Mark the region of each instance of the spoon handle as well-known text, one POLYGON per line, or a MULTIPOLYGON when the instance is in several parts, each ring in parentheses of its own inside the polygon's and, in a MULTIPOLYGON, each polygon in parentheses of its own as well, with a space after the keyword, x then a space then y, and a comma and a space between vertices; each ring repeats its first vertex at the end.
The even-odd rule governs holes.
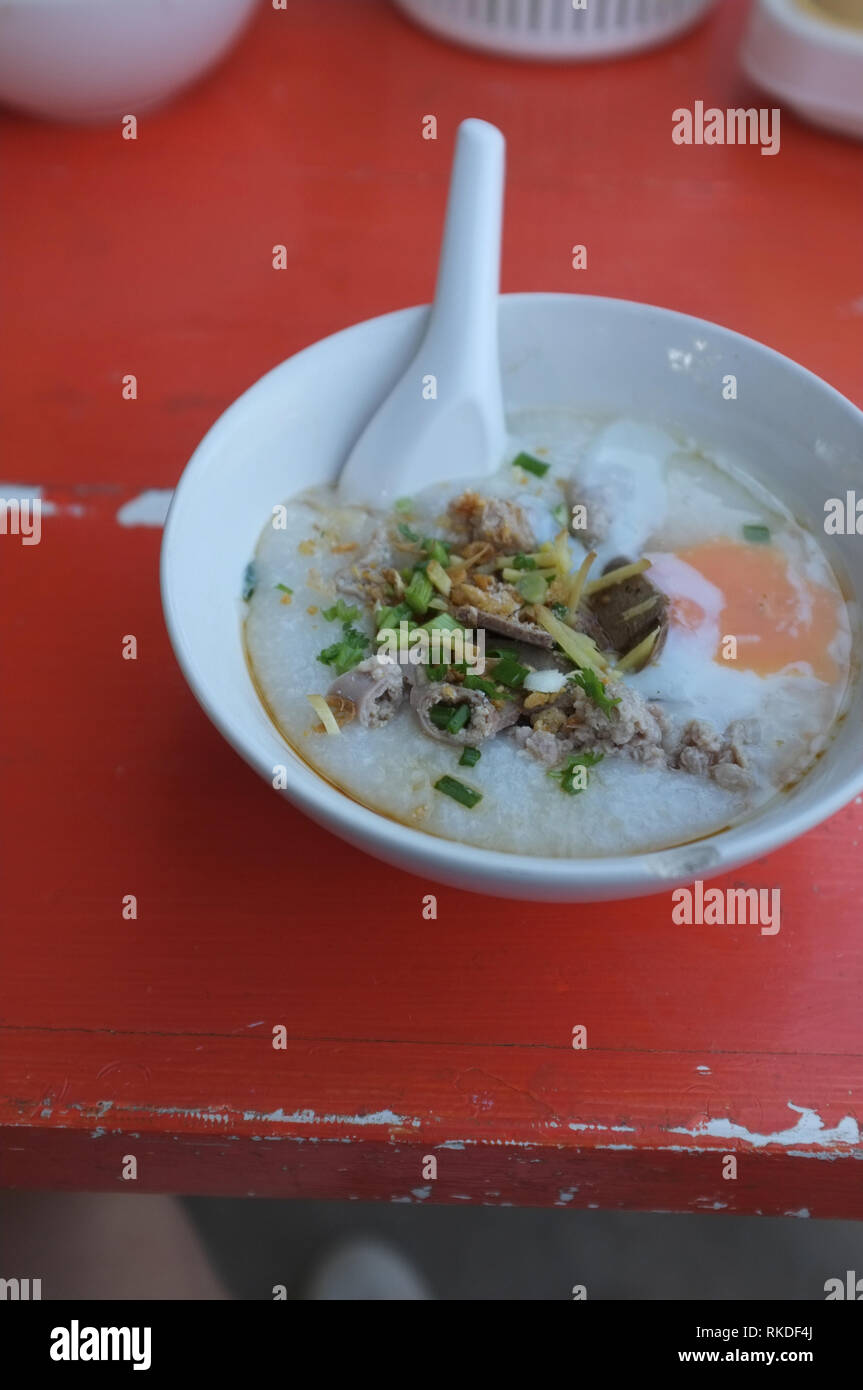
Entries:
POLYGON ((501 132, 491 124, 474 118, 463 121, 458 130, 434 300, 425 345, 459 374, 471 366, 482 371, 492 364, 497 373, 497 302, 499 290, 505 154, 505 141, 501 132))

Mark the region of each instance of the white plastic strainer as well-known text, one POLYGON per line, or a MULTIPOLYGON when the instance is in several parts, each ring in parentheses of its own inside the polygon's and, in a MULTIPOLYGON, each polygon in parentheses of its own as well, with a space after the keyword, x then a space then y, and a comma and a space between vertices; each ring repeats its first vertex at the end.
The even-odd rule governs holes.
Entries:
POLYGON ((573 0, 394 0, 400 9, 420 24, 443 37, 484 50, 529 58, 570 59, 616 56, 669 40, 692 24, 714 4, 716 0, 586 0, 585 8, 574 8, 573 0))

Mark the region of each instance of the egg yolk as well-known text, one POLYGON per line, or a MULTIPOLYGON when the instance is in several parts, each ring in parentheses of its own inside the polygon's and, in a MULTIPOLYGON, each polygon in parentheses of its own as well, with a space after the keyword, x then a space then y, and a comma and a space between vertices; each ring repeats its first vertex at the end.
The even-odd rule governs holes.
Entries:
MULTIPOLYGON (((736 666, 763 675, 772 674, 793 663, 807 663, 816 677, 830 683, 839 678, 838 667, 828 650, 839 629, 839 601, 833 592, 801 576, 792 584, 787 555, 770 544, 743 544, 722 540, 699 545, 679 553, 679 558, 695 569, 721 592, 724 601, 719 620, 720 640, 729 635, 737 638, 736 666)), ((692 598, 670 595, 670 620, 693 631, 704 621, 706 614, 692 598)), ((720 647, 713 659, 725 662, 720 647)))

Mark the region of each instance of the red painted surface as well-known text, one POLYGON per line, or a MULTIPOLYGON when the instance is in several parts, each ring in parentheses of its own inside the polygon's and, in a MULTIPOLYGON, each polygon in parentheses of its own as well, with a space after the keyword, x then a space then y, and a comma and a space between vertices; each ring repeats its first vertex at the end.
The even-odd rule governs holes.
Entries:
POLYGON ((528 906, 439 890, 437 922, 421 919, 421 897, 435 886, 379 865, 314 827, 255 778, 210 726, 180 679, 162 624, 156 583, 159 530, 118 526, 118 506, 148 487, 171 488, 200 435, 239 391, 278 360, 347 322, 429 298, 454 126, 467 113, 499 121, 510 140, 504 288, 574 290, 653 301, 725 323, 789 353, 861 403, 860 148, 783 118, 781 152, 671 144, 671 110, 699 99, 726 107, 752 99, 735 66, 743 6, 729 0, 706 26, 672 47, 621 64, 553 67, 497 62, 437 43, 373 0, 294 0, 286 13, 266 7, 223 69, 171 107, 142 119, 136 144, 114 129, 72 130, 4 117, 3 174, 17 197, 7 228, 3 294, 9 344, 2 385, 3 474, 56 502, 37 547, 3 537, 5 697, 2 725, 5 937, 2 995, 1 1178, 8 1185, 95 1189, 121 1186, 121 1155, 139 1157, 138 1190, 430 1199, 863 1215, 863 940, 861 929, 863 806, 853 805, 793 846, 749 867, 733 882, 782 889, 783 928, 772 938, 753 928, 675 927, 664 897, 597 907, 528 906), (570 270, 572 243, 588 244, 589 270, 570 270), (139 401, 121 400, 120 378, 138 375, 139 401), (420 139, 422 116, 438 116, 438 142, 420 139), (271 247, 287 244, 289 270, 271 270, 271 247), (138 895, 138 921, 122 920, 121 897, 138 895), (738 1155, 738 1180, 722 1179, 722 1154, 738 1155), (121 639, 136 634, 140 659, 121 660, 121 639), (437 1155, 438 1181, 423 1180, 422 1155, 437 1155), (572 1050, 572 1029, 587 1026, 589 1050, 572 1050), (282 1024, 289 1044, 274 1051, 271 1029, 282 1024))

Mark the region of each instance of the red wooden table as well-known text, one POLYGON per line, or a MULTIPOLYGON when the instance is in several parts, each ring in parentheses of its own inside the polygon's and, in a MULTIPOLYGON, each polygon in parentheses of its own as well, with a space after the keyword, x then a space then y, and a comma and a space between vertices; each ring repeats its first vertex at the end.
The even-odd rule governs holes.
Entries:
POLYGON ((860 148, 783 118, 781 152, 672 144, 671 110, 694 103, 746 106, 754 98, 735 65, 744 7, 733 0, 678 45, 616 65, 525 66, 445 47, 375 0, 293 0, 285 12, 265 6, 222 70, 167 109, 142 118, 136 143, 115 127, 75 131, 4 116, 2 168, 16 205, 5 229, 4 496, 41 486, 47 504, 39 546, 3 536, 3 789, 2 1182, 8 1186, 319 1196, 863 1216, 863 941, 861 911, 863 808, 856 803, 791 847, 749 867, 733 883, 782 889, 782 930, 674 926, 667 897, 593 907, 533 906, 459 894, 385 867, 340 843, 273 796, 213 730, 185 687, 168 647, 157 591, 158 526, 130 524, 125 504, 151 489, 170 490, 200 435, 239 392, 281 358, 352 321, 429 298, 455 124, 469 113, 500 123, 510 142, 504 288, 582 291, 652 301, 724 323, 782 349, 861 403, 860 148), (422 895, 436 890, 438 920, 422 919, 422 895), (588 245, 588 269, 571 269, 572 244, 588 245), (420 138, 425 114, 437 115, 439 140, 420 138), (138 377, 138 400, 121 398, 126 373, 138 377), (288 247, 287 271, 271 268, 276 243, 288 247), (737 1180, 723 1178, 723 1155, 737 1156, 737 1180), (126 635, 137 636, 138 660, 121 657, 126 635), (124 1155, 137 1157, 137 1180, 122 1178, 124 1155), (588 1049, 572 1048, 576 1026, 587 1027, 588 1049), (137 918, 122 915, 127 894, 137 897, 137 918))

